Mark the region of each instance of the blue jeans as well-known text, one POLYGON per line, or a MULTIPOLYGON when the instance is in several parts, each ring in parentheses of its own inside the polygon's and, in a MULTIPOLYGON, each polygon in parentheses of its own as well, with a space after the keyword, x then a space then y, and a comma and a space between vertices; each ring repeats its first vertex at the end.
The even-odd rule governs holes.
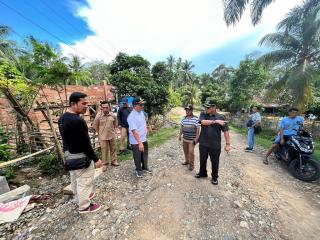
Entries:
POLYGON ((250 128, 248 128, 248 147, 251 149, 253 149, 254 145, 254 128, 252 127, 250 128))

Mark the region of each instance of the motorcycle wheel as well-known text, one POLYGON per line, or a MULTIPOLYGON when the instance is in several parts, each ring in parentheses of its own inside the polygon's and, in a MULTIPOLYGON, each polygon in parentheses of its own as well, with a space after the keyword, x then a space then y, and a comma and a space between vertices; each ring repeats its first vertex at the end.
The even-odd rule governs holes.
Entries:
POLYGON ((303 161, 304 166, 302 167, 304 168, 300 169, 300 162, 299 158, 295 158, 297 159, 292 160, 289 166, 289 169, 292 175, 296 178, 303 181, 308 182, 314 181, 318 179, 320 176, 320 167, 318 162, 314 160, 308 158, 304 158, 303 161))

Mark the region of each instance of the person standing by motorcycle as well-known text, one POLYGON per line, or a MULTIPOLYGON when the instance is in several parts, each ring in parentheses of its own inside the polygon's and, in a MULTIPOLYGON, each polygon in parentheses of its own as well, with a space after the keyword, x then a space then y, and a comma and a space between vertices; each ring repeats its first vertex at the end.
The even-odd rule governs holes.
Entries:
POLYGON ((250 152, 252 152, 254 147, 254 142, 255 128, 261 125, 261 120, 262 120, 261 116, 257 107, 253 107, 252 109, 252 113, 249 120, 251 124, 248 127, 248 146, 245 150, 245 151, 250 152))
POLYGON ((289 116, 284 118, 280 123, 280 132, 277 136, 272 146, 268 151, 264 160, 263 161, 264 164, 268 164, 268 158, 275 149, 280 145, 284 145, 285 143, 291 136, 296 135, 299 129, 301 124, 303 125, 304 123, 304 118, 300 116, 298 116, 298 111, 300 111, 296 108, 291 108, 287 111, 289 116))

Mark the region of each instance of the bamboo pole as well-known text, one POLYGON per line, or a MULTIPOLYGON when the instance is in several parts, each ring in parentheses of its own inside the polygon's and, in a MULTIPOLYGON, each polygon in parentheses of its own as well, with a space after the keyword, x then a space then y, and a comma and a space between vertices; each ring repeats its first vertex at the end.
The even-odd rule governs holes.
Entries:
POLYGON ((23 157, 18 158, 10 161, 5 162, 0 164, 0 168, 3 168, 8 166, 14 163, 16 163, 26 159, 40 154, 50 150, 54 148, 54 146, 52 146, 50 147, 28 155, 23 157))
POLYGON ((47 115, 49 122, 50 127, 51 127, 54 140, 54 142, 57 148, 57 153, 60 160, 62 161, 64 160, 64 156, 63 151, 57 136, 53 123, 50 112, 48 105, 47 103, 46 105, 47 115))

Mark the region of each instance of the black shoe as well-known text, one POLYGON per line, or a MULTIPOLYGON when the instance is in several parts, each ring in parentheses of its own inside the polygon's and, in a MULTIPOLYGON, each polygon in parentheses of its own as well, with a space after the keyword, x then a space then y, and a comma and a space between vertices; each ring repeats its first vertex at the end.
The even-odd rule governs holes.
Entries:
POLYGON ((136 175, 138 178, 142 178, 143 177, 142 172, 143 171, 136 170, 136 175))
POLYGON ((199 173, 194 176, 197 178, 205 178, 209 176, 207 175, 203 175, 199 173))
POLYGON ((249 152, 253 152, 253 148, 250 148, 248 147, 244 149, 246 150, 244 151, 249 152))
POLYGON ((212 179, 212 181, 211 181, 213 185, 218 185, 218 180, 216 179, 212 179))
POLYGON ((142 171, 148 173, 149 174, 153 174, 153 171, 149 168, 145 169, 142 169, 142 171))

